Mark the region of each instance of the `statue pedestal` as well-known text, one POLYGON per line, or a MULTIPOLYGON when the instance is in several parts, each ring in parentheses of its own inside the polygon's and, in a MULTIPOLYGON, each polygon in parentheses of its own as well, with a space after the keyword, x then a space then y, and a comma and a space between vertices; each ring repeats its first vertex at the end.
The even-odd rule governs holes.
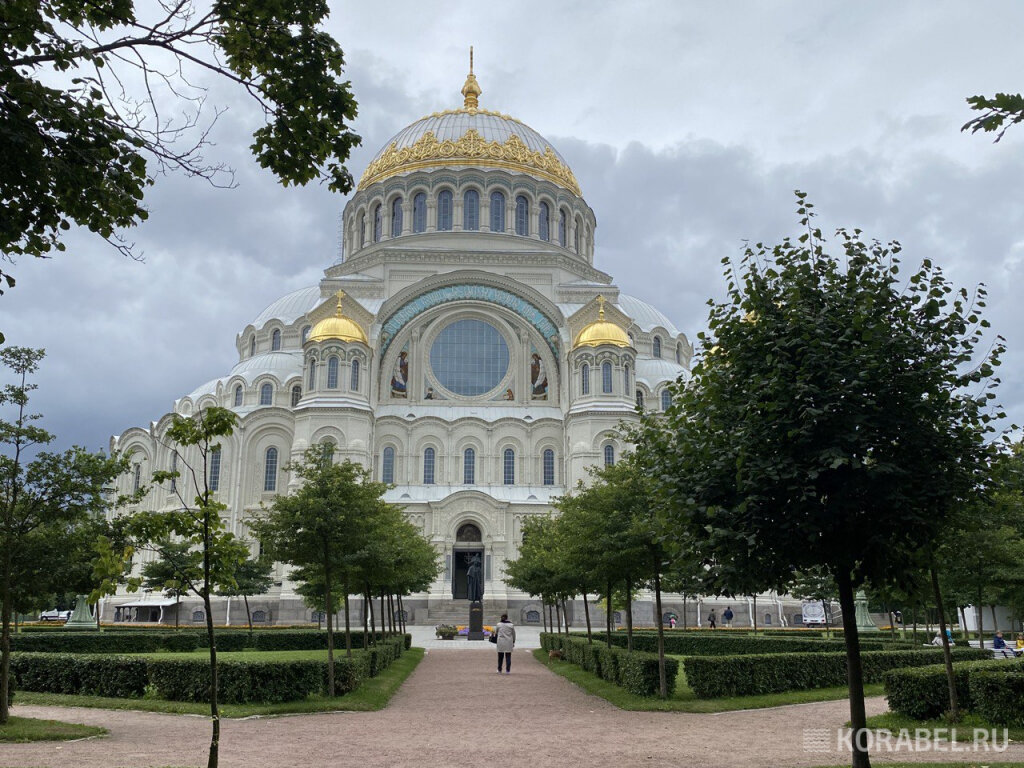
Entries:
POLYGON ((474 601, 470 603, 469 624, 469 629, 467 639, 470 641, 483 641, 485 638, 483 630, 483 608, 482 601, 474 601))
POLYGON ((858 633, 864 633, 879 632, 879 629, 871 617, 868 608, 868 601, 864 590, 858 590, 855 596, 855 614, 858 633))
POLYGON ((96 630, 96 622, 90 611, 87 601, 87 595, 78 595, 73 613, 69 620, 64 624, 64 629, 79 630, 96 630))

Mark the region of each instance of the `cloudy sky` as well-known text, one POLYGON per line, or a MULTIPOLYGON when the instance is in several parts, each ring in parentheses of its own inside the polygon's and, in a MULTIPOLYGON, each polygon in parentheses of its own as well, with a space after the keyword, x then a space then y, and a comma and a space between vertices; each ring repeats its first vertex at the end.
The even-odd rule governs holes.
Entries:
MULTIPOLYGON (((1014 423, 1024 423, 1024 193, 1024 125, 1010 131, 1002 142, 958 130, 971 117, 965 96, 1024 89, 1024 4, 1013 2, 660 2, 597 3, 590 0, 505 3, 333 2, 329 28, 344 50, 360 114, 354 126, 364 139, 348 165, 357 179, 373 154, 404 126, 427 113, 460 105, 469 44, 474 44, 482 106, 513 114, 543 134, 568 159, 598 220, 596 266, 612 274, 621 289, 656 304, 693 339, 705 324, 708 298, 722 295, 721 258, 739 255, 745 240, 775 242, 796 230, 792 189, 809 192, 825 229, 861 227, 870 238, 901 241, 906 263, 932 257, 958 285, 987 284, 990 295, 988 317, 1010 347, 1002 371, 1001 399, 1014 423)), ((0 298, 0 326, 11 344, 47 348, 33 403, 61 447, 75 443, 105 449, 111 435, 158 418, 181 396, 207 380, 226 374, 237 359, 234 336, 270 302, 291 290, 315 284, 324 268, 339 258, 338 223, 345 200, 319 186, 283 189, 251 162, 246 149, 260 117, 239 93, 211 82, 211 101, 229 108, 215 128, 208 157, 234 166, 238 188, 224 190, 180 177, 159 177, 147 198, 151 218, 130 234, 145 261, 128 261, 88 233, 72 233, 67 252, 48 260, 21 260, 12 270, 19 284, 0 298)))

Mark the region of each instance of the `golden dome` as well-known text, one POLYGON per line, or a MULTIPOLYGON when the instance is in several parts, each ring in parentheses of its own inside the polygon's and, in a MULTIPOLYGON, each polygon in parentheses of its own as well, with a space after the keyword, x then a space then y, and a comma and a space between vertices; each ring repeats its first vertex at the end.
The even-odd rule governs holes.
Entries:
POLYGON ((461 108, 436 112, 413 123, 401 131, 379 151, 366 168, 358 185, 359 190, 400 174, 421 170, 457 166, 496 168, 527 174, 547 180, 577 195, 581 194, 578 182, 565 160, 544 137, 520 121, 506 114, 479 108, 479 97, 482 90, 473 72, 471 56, 470 71, 461 92, 465 102, 461 108))
POLYGON ((608 344, 620 347, 629 347, 633 345, 627 334, 620 326, 605 320, 604 304, 606 300, 603 296, 598 296, 599 310, 598 321, 585 326, 575 340, 574 348, 585 346, 598 346, 608 344))
POLYGON ((313 328, 309 335, 308 340, 314 342, 335 339, 348 342, 356 341, 367 344, 368 340, 362 328, 350 318, 344 316, 342 312, 342 299, 345 294, 341 291, 337 291, 337 305, 335 315, 319 321, 313 328))

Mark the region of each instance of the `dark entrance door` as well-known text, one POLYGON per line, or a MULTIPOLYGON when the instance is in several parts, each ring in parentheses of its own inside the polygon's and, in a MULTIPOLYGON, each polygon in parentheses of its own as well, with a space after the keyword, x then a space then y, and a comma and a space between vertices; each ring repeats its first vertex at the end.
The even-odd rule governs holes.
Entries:
POLYGON ((452 586, 454 599, 468 599, 468 570, 470 558, 475 554, 479 556, 482 564, 484 557, 484 549, 476 550, 455 550, 453 560, 453 571, 452 586))

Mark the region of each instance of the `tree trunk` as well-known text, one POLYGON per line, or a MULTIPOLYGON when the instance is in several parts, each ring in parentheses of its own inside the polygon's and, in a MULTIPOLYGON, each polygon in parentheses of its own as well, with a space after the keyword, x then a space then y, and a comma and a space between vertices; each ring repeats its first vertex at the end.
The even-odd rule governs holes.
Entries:
POLYGON ((584 589, 582 593, 583 602, 586 620, 588 644, 592 644, 592 629, 586 590, 584 589))
POLYGON ((913 639, 916 644, 917 640, 917 606, 915 605, 912 609, 912 627, 913 639))
POLYGON ((179 630, 180 608, 180 592, 176 593, 175 612, 175 630, 178 631, 179 630))
POLYGON ((990 609, 992 616, 993 622, 992 627, 993 625, 993 632, 999 631, 998 628, 998 619, 996 615, 996 605, 990 605, 990 609))
POLYGON ((397 597, 399 624, 399 633, 403 635, 406 634, 406 620, 404 608, 403 596, 400 593, 397 597))
POLYGON ((562 611, 565 623, 566 635, 568 635, 570 630, 570 621, 568 612, 567 605, 565 598, 562 598, 562 611))
POLYGON ((389 592, 387 596, 388 618, 389 636, 394 636, 395 632, 395 622, 394 607, 393 594, 389 592))
POLYGON ((683 596, 682 617, 682 629, 685 631, 687 628, 687 598, 684 592, 683 596))
POLYGON ((825 617, 826 635, 826 639, 831 639, 831 631, 830 612, 825 599, 822 599, 821 601, 823 609, 823 613, 825 617))
POLYGON ((345 637, 346 657, 351 659, 352 653, 351 633, 350 610, 350 586, 347 572, 343 582, 344 590, 343 598, 344 602, 345 626, 345 637))
POLYGON ((333 620, 333 606, 331 588, 331 570, 329 564, 325 562, 325 606, 327 633, 328 669, 328 696, 332 698, 335 696, 334 651, 333 620))
POLYGON ((612 634, 613 614, 612 589, 612 583, 610 579, 607 584, 607 590, 606 595, 607 599, 606 612, 606 643, 610 648, 612 644, 611 639, 612 634))
POLYGON ((543 595, 542 597, 542 608, 541 613, 543 625, 544 632, 547 633, 549 632, 548 617, 547 618, 546 606, 543 600, 543 595))
POLYGON ((756 594, 753 595, 752 620, 753 632, 756 636, 757 632, 757 607, 756 594))
POLYGON ((382 587, 380 594, 380 613, 381 639, 383 640, 386 636, 386 620, 385 597, 384 589, 382 587))
POLYGON ((959 610, 961 621, 961 634, 965 643, 969 646, 969 633, 967 628, 966 615, 964 607, 960 605, 959 610))
POLYGON ((662 615, 662 607, 660 573, 658 569, 660 564, 656 561, 654 579, 657 615, 658 661, 660 696, 663 699, 667 699, 667 684, 665 664, 664 631, 663 623, 661 619, 662 615))
POLYGON ((210 666, 210 698, 212 729, 207 768, 217 768, 219 759, 219 746, 220 728, 217 657, 216 644, 210 597, 212 589, 211 560, 212 537, 210 527, 210 512, 207 506, 204 510, 203 525, 203 562, 204 580, 202 598, 205 611, 209 648, 210 666))
POLYGON ((930 568, 931 582, 935 601, 938 608, 938 616, 943 649, 945 666, 948 685, 950 703, 949 720, 954 723, 960 722, 960 712, 948 636, 946 632, 946 625, 944 609, 942 602, 940 588, 936 570, 933 564, 930 568))
POLYGON ((370 585, 367 585, 367 593, 368 609, 370 624, 370 628, 373 644, 376 644, 376 630, 374 610, 374 605, 372 597, 372 593, 370 585))
POLYGON ((253 634, 253 628, 250 608, 247 599, 247 595, 243 595, 243 598, 247 616, 247 620, 249 631, 250 638, 253 634))
POLYGON ((95 616, 97 631, 102 631, 101 621, 100 600, 97 600, 95 607, 95 616))
POLYGON ((369 599, 366 591, 364 591, 362 596, 363 598, 362 614, 363 620, 363 646, 364 650, 368 648, 369 639, 368 636, 369 629, 368 624, 368 607, 369 599))
POLYGON ((627 578, 626 583, 625 603, 627 630, 627 652, 633 652, 633 633, 632 600, 632 589, 631 580, 627 578))
POLYGON ((978 600, 975 608, 977 621, 978 636, 980 645, 981 648, 985 648, 985 642, 983 632, 983 614, 981 605, 982 597, 981 589, 979 589, 977 594, 978 596, 978 600))
POLYGON ((866 750, 867 742, 866 714, 865 710, 863 678, 855 611, 854 594, 850 569, 846 567, 840 567, 836 576, 843 622, 844 636, 847 654, 848 685, 852 736, 852 768, 870 768, 869 754, 866 750))
POLYGON ((0 632, 0 725, 6 724, 9 719, 9 713, 8 700, 10 684, 10 638, 12 607, 11 583, 12 579, 12 554, 9 548, 5 547, 4 556, 4 566, 2 590, 2 597, 0 609, 2 628, 0 632))

